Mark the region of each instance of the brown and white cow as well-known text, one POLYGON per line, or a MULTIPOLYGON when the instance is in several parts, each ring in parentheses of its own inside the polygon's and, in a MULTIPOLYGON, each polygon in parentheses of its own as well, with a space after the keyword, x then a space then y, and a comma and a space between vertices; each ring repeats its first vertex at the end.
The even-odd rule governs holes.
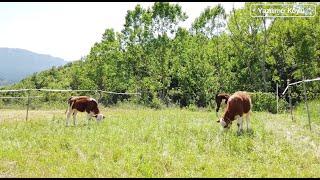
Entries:
POLYGON ((98 104, 96 100, 87 96, 73 96, 68 99, 68 105, 66 125, 68 126, 69 124, 69 120, 72 113, 73 117, 74 125, 76 125, 76 116, 78 112, 87 112, 88 124, 89 122, 89 121, 92 117, 96 117, 97 121, 100 121, 105 118, 104 117, 103 114, 101 114, 98 108, 98 104))
POLYGON ((242 118, 244 114, 246 117, 247 130, 249 130, 249 119, 250 113, 252 106, 251 99, 248 93, 243 91, 240 91, 236 92, 228 98, 227 104, 227 108, 225 110, 223 117, 219 120, 218 121, 225 130, 230 128, 231 125, 234 120, 238 119, 237 126, 238 124, 238 133, 239 133, 244 130, 242 126, 243 124, 242 118))

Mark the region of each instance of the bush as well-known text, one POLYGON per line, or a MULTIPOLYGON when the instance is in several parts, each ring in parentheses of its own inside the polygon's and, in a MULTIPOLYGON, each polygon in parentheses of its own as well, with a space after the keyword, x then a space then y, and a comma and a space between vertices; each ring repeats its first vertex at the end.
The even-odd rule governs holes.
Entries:
POLYGON ((153 98, 151 104, 150 102, 150 107, 156 109, 162 109, 164 106, 160 99, 156 98, 153 98))
MULTIPOLYGON (((277 101, 276 96, 272 93, 268 93, 256 92, 251 94, 250 93, 252 102, 253 108, 252 106, 253 111, 267 111, 272 113, 276 113, 277 111, 277 101)), ((287 102, 284 100, 279 98, 279 112, 283 112, 288 106, 287 107, 287 102)))
POLYGON ((188 104, 190 105, 186 108, 191 111, 195 111, 199 109, 198 108, 197 106, 193 104, 188 104))

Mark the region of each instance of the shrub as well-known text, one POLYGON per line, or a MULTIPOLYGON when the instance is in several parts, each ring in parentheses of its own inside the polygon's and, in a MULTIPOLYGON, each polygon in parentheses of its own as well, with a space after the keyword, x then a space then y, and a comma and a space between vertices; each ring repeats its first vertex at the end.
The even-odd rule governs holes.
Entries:
POLYGON ((191 111, 195 111, 199 109, 198 108, 197 106, 193 104, 188 104, 190 105, 186 108, 191 111))
MULTIPOLYGON (((251 96, 252 103, 253 107, 253 111, 267 111, 272 113, 276 113, 277 111, 277 101, 276 96, 272 93, 268 93, 256 92, 250 94, 251 96)), ((287 102, 284 100, 279 98, 279 112, 281 112, 285 110, 287 106, 287 102)))
POLYGON ((160 99, 156 98, 153 98, 151 104, 150 102, 150 107, 156 109, 162 109, 164 105, 163 104, 160 99))

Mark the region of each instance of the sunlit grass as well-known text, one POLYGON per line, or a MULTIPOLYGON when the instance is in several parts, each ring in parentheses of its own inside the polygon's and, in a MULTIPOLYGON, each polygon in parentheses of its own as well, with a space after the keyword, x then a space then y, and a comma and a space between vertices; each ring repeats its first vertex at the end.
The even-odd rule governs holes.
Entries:
MULTIPOLYGON (((219 125, 216 121, 215 113, 206 111, 193 111, 175 108, 159 110, 154 110, 146 108, 123 108, 119 107, 102 109, 107 119, 98 124, 92 120, 88 126, 84 114, 79 114, 77 126, 65 127, 65 110, 50 111, 30 111, 30 121, 24 122, 24 111, 20 112, 21 120, 11 121, 2 121, 0 125, 0 177, 320 177, 319 137, 316 133, 291 122, 289 115, 274 115, 267 113, 260 113, 254 112, 251 121, 253 133, 246 133, 237 137, 235 124, 228 133, 222 133, 219 125), (309 140, 298 141, 303 134, 309 140)), ((1 111, 4 115, 17 114, 14 110, 1 111)))
MULTIPOLYGON (((311 122, 317 123, 320 124, 320 99, 313 99, 315 100, 308 101, 308 108, 311 122)), ((301 102, 295 109, 294 107, 294 115, 299 117, 298 118, 298 119, 302 118, 306 118, 306 122, 308 122, 308 114, 307 107, 305 102, 301 102)))

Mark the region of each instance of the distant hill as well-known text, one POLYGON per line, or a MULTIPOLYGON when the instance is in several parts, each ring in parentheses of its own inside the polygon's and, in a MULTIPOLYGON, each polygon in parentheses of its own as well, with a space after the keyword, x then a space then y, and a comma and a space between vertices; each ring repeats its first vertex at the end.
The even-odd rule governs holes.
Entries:
POLYGON ((41 54, 22 49, 12 48, 0 48, 0 86, 11 84, 19 81, 35 72, 43 71, 44 70, 49 69, 53 66, 59 66, 63 65, 67 63, 66 61, 60 58, 54 57, 49 55, 41 54))

